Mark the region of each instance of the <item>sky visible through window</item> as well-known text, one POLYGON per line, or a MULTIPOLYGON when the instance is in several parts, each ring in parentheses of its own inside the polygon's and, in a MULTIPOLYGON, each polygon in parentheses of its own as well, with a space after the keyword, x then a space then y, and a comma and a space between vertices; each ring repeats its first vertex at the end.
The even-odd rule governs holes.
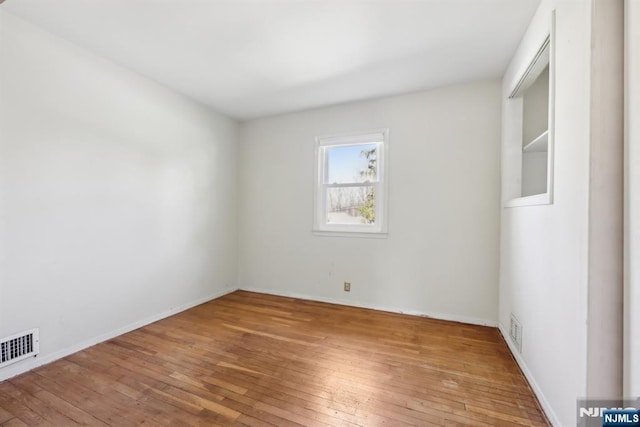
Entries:
POLYGON ((360 172, 367 171, 368 161, 361 153, 375 148, 377 144, 359 144, 357 145, 352 145, 332 147, 328 149, 328 183, 363 182, 371 179, 370 177, 362 176, 360 172))

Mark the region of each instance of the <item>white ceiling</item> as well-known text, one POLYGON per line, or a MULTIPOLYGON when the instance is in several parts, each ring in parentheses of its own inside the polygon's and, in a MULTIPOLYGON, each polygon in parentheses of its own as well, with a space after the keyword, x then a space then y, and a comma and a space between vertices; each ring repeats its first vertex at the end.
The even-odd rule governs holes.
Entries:
POLYGON ((245 119, 431 88, 460 82, 501 76, 540 0, 151 0, 6 0, 2 8, 51 32, 153 79, 237 119, 245 119))

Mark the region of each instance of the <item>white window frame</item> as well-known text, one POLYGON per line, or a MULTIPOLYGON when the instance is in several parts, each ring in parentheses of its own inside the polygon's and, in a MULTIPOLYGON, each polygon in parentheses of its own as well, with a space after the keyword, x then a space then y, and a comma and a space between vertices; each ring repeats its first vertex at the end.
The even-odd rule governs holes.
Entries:
POLYGON ((388 232, 388 216, 387 212, 388 188, 388 164, 389 142, 389 128, 364 131, 316 137, 315 150, 314 220, 313 225, 314 234, 324 236, 360 237, 386 238, 388 232), (330 147, 356 145, 377 143, 377 163, 378 169, 375 181, 342 183, 332 183, 326 182, 328 171, 327 151, 330 147), (327 224, 327 193, 329 188, 346 187, 373 186, 376 193, 375 224, 327 224))
POLYGON ((554 203, 554 167, 555 135, 556 59, 556 14, 554 9, 551 14, 549 31, 544 34, 543 42, 538 45, 536 50, 529 53, 530 60, 528 65, 515 82, 505 105, 507 114, 511 119, 507 121, 505 129, 507 154, 507 169, 503 168, 503 176, 507 176, 507 185, 503 192, 503 208, 516 208, 530 206, 550 205, 554 203), (523 107, 522 94, 537 78, 545 66, 549 66, 549 92, 547 142, 547 187, 546 192, 522 197, 522 172, 523 150, 522 130, 523 126, 523 107), (547 60, 541 59, 548 55, 547 60))

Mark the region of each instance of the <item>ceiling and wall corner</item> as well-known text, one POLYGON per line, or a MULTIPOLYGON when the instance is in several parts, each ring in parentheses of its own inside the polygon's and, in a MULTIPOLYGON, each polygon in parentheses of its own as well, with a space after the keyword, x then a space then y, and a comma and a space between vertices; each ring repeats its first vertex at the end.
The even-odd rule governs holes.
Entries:
POLYGON ((7 0, 1 8, 50 32, 180 92, 229 116, 240 120, 428 89, 469 81, 501 77, 540 0, 310 1, 228 1, 118 0, 100 1, 68 0, 7 0))

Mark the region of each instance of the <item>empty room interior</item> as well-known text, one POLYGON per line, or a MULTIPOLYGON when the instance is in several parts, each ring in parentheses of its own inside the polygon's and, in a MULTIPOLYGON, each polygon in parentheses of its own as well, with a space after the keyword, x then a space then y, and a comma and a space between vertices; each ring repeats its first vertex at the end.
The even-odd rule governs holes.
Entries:
POLYGON ((640 0, 94 0, 1 0, 0 9, 0 426, 135 425, 339 426, 547 426, 602 425, 601 406, 640 405, 640 0))

